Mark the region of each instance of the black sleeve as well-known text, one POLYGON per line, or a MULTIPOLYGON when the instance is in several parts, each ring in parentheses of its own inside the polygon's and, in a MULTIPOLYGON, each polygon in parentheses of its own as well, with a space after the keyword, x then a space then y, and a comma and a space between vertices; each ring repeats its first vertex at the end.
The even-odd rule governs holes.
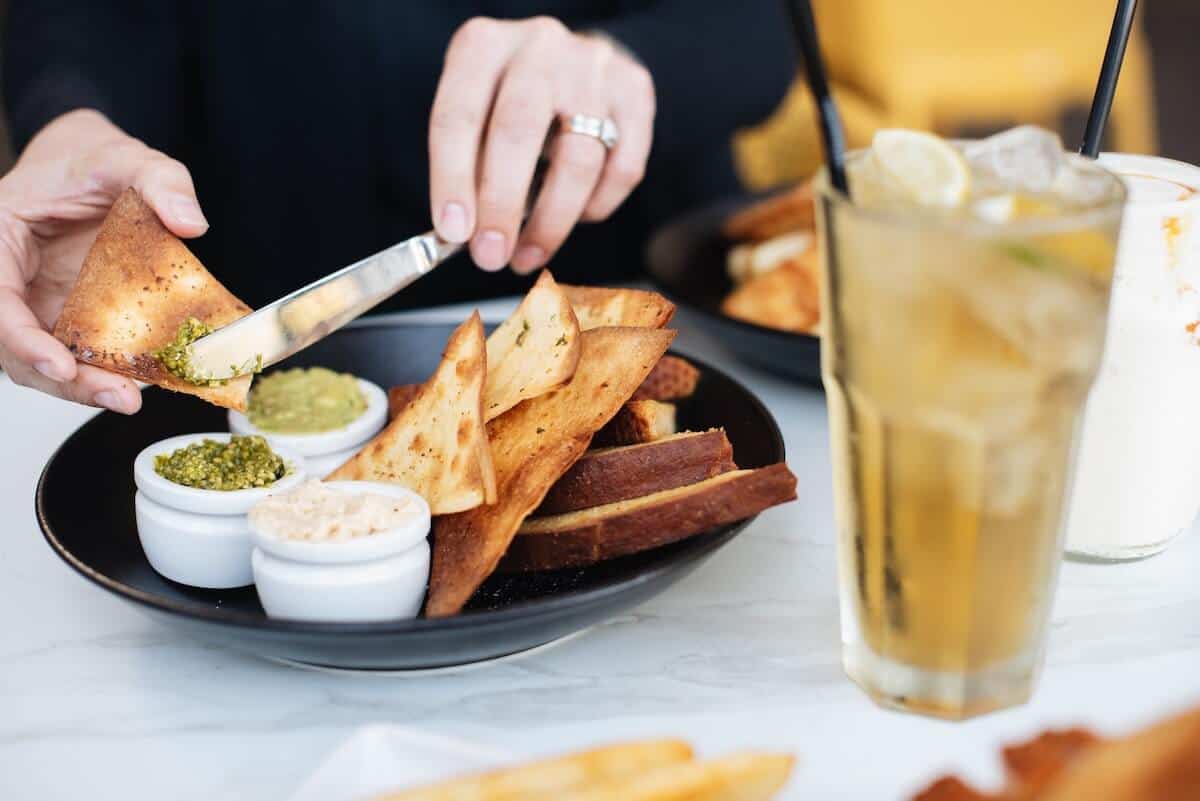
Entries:
POLYGON ((654 146, 675 156, 690 152, 707 152, 716 143, 727 143, 734 130, 763 121, 780 104, 795 73, 795 58, 780 0, 656 0, 638 3, 639 9, 597 26, 631 51, 649 70, 655 82, 658 107, 654 146))
POLYGON ((180 65, 176 0, 10 0, 3 47, 4 96, 15 149, 19 151, 47 123, 65 112, 84 107, 98 109, 124 130, 161 148, 169 144, 176 119, 180 65))

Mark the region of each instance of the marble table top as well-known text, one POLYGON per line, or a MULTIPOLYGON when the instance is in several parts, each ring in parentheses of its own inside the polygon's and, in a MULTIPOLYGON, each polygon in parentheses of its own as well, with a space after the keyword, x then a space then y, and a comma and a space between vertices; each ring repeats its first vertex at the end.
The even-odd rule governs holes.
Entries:
MULTIPOLYGON (((799 501, 764 513, 744 534, 668 593, 573 640, 521 660, 459 673, 412 678, 331 675, 292 669, 195 641, 145 616, 76 575, 44 544, 33 515, 33 490, 40 470, 57 444, 94 411, 50 399, 0 379, 0 704, 0 800, 41 801, 54 799, 211 801, 284 799, 328 752, 364 723, 391 722, 462 737, 529 755, 631 735, 676 734, 714 752, 761 746, 794 750, 802 759, 787 799, 899 799, 948 767, 985 781, 995 777, 998 745, 1049 726, 1082 723, 1117 732, 1200 700, 1200 538, 1191 533, 1162 555, 1125 565, 1068 562, 1062 573, 1043 678, 1031 704, 955 725, 878 709, 843 676, 840 666, 827 428, 822 395, 738 363, 680 315, 678 349, 720 365, 755 391, 778 419, 800 490, 799 501)), ((460 321, 464 312, 455 309, 421 313, 419 319, 460 321)), ((507 303, 485 304, 485 316, 499 320, 507 303)))

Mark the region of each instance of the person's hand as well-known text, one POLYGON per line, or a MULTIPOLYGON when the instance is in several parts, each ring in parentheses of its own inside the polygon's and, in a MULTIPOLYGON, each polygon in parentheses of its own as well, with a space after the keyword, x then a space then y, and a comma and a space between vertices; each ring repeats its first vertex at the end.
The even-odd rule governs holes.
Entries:
POLYGON ((106 213, 120 193, 130 186, 137 188, 162 221, 176 235, 189 238, 202 234, 208 226, 196 199, 191 177, 183 165, 131 138, 97 112, 82 109, 56 118, 35 136, 11 171, 0 180, 0 366, 16 382, 68 400, 134 414, 141 406, 141 395, 133 380, 76 361, 70 351, 49 333, 75 282, 85 256, 106 213))
POLYGON ((439 236, 455 243, 470 240, 471 257, 484 269, 497 270, 509 263, 522 274, 540 268, 559 247, 578 220, 602 220, 610 215, 641 180, 651 145, 655 104, 654 85, 647 70, 603 37, 572 32, 554 19, 543 17, 519 21, 474 18, 459 28, 450 42, 431 115, 429 135, 432 216, 439 236), (560 133, 551 146, 549 171, 531 216, 522 230, 521 223, 531 180, 549 128, 554 120, 573 113, 614 120, 620 140, 610 153, 598 139, 575 133, 560 133))

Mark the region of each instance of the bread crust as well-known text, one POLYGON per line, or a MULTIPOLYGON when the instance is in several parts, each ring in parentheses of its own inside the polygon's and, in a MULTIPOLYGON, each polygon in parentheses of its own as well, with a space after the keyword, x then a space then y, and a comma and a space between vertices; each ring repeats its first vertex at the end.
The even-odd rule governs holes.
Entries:
POLYGON ((678 541, 718 526, 741 520, 796 497, 796 479, 784 463, 778 463, 764 468, 728 472, 695 484, 625 501, 566 514, 526 521, 510 546, 499 569, 511 572, 546 570, 590 565, 605 560, 647 550, 678 541))
POLYGON ((642 496, 695 483, 735 469, 731 444, 722 428, 702 432, 685 432, 654 442, 589 451, 566 472, 550 490, 534 516, 556 515, 642 496))

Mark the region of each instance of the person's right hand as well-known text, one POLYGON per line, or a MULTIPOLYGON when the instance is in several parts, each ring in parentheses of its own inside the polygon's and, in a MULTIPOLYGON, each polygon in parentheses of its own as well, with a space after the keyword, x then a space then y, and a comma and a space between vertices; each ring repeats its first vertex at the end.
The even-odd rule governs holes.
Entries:
POLYGON ((83 261, 101 223, 117 196, 129 186, 136 187, 167 228, 180 237, 194 237, 206 232, 208 225, 199 207, 189 172, 183 165, 131 138, 96 111, 80 110, 60 116, 43 128, 31 141, 11 171, 0 180, 0 366, 16 383, 76 402, 130 414, 140 409, 141 397, 135 382, 125 377, 76 361, 70 351, 50 333, 76 280, 83 261))

